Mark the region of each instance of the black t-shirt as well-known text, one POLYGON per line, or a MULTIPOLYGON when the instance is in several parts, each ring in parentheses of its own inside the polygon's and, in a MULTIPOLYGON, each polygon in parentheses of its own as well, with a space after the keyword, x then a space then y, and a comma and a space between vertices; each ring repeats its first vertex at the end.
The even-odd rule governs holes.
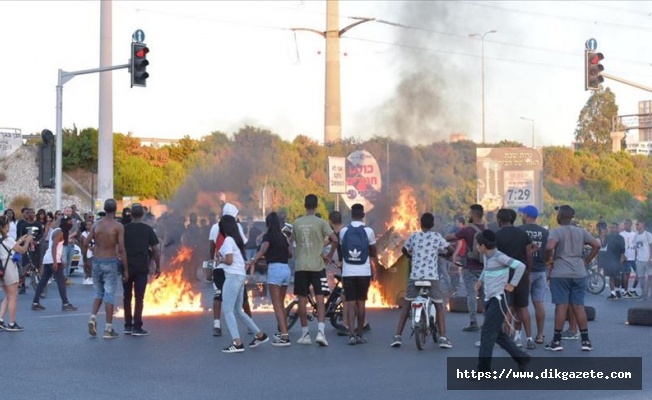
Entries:
POLYGON ((532 272, 545 272, 546 270, 545 260, 544 260, 549 232, 546 228, 536 224, 525 224, 518 227, 527 233, 533 243, 540 248, 532 254, 533 259, 532 272))
POLYGON ((284 245, 280 246, 271 240, 269 232, 264 234, 263 238, 263 242, 268 242, 269 246, 265 254, 265 258, 268 265, 271 263, 281 263, 288 264, 288 250, 289 244, 285 241, 284 245))
POLYGON ((607 234, 604 239, 604 243, 601 243, 601 247, 597 257, 598 266, 604 269, 607 274, 612 274, 619 271, 621 266, 621 258, 625 251, 625 242, 623 237, 619 234, 607 234))
POLYGON ((44 232, 44 228, 42 224, 36 220, 33 222, 23 221, 19 228, 17 225, 17 237, 19 238, 27 234, 31 234, 36 242, 40 241, 42 237, 44 232))
POLYGON ((506 226, 500 228, 496 233, 496 239, 497 249, 512 258, 522 262, 527 265, 527 247, 532 241, 526 232, 514 226, 506 226))
POLYGON ((138 223, 131 223, 124 226, 124 237, 125 247, 130 274, 145 273, 149 271, 149 254, 150 246, 156 246, 159 242, 157 237, 152 227, 145 223, 140 222, 138 223))

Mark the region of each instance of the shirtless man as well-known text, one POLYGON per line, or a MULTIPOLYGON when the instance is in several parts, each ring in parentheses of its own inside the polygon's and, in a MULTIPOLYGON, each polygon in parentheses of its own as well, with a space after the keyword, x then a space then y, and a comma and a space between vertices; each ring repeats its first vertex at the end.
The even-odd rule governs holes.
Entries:
POLYGON ((106 216, 94 224, 84 243, 82 252, 85 262, 88 247, 91 240, 95 240, 93 264, 93 282, 96 293, 92 308, 92 313, 88 325, 88 331, 91 336, 97 336, 96 320, 97 314, 102 303, 104 300, 106 315, 106 327, 103 335, 104 339, 113 339, 119 336, 112 327, 112 323, 114 307, 114 297, 116 289, 120 263, 122 263, 122 278, 124 283, 129 280, 127 260, 124 242, 124 225, 114 219, 117 206, 115 199, 107 199, 104 204, 104 209, 106 216))

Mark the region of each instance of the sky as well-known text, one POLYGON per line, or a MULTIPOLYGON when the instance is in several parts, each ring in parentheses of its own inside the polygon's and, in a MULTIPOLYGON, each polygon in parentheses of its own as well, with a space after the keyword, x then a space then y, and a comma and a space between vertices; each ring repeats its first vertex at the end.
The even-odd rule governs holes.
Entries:
MULTIPOLYGON (((652 87, 652 2, 638 1, 537 2, 505 1, 340 1, 340 28, 357 21, 350 17, 371 17, 397 25, 367 22, 344 33, 340 44, 342 89, 342 138, 388 137, 411 144, 425 144, 448 139, 450 134, 463 133, 476 142, 482 140, 482 42, 468 34, 496 31, 485 36, 484 45, 486 141, 515 140, 531 146, 533 124, 535 145, 571 145, 579 114, 591 93, 584 91, 584 50, 587 39, 595 38, 604 57, 605 72, 652 87)), ((187 134, 196 139, 216 131, 233 133, 246 124, 270 130, 288 141, 301 134, 323 142, 325 40, 312 32, 294 32, 290 28, 310 28, 323 31, 326 25, 326 1, 113 1, 112 65, 128 63, 132 32, 142 28, 150 51, 147 88, 130 88, 127 69, 113 71, 113 131, 141 137, 180 138, 187 134)), ((0 127, 20 128, 25 134, 54 129, 57 70, 74 71, 99 67, 100 1, 4 1, 0 3, 0 127)), ((79 75, 63 86, 63 127, 98 127, 99 74, 79 75)), ((651 93, 606 79, 605 84, 615 92, 620 114, 637 114, 639 100, 652 99, 651 93)))

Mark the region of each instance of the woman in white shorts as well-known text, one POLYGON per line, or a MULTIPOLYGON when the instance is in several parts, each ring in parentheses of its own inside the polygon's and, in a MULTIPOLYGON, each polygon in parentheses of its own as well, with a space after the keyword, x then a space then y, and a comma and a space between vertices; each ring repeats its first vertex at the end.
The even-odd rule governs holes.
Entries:
POLYGON ((291 272, 287 262, 292 256, 292 251, 286 236, 282 233, 281 228, 280 220, 276 212, 272 212, 266 218, 267 231, 263 236, 261 248, 247 264, 253 273, 253 269, 258 259, 265 256, 268 268, 268 275, 267 282, 280 333, 271 344, 275 346, 289 346, 290 344, 286 318, 284 301, 291 276, 291 272))
POLYGON ((5 296, 0 307, 0 330, 4 329, 11 332, 16 332, 24 330, 16 322, 17 297, 18 291, 19 275, 18 268, 12 258, 14 253, 22 254, 26 253, 32 240, 31 235, 26 235, 22 237, 16 242, 13 237, 9 235, 10 221, 8 217, 4 215, 0 217, 0 259, 4 267, 4 274, 0 279, 0 284, 5 292, 5 296), (9 315, 10 323, 6 325, 3 319, 8 309, 9 315))

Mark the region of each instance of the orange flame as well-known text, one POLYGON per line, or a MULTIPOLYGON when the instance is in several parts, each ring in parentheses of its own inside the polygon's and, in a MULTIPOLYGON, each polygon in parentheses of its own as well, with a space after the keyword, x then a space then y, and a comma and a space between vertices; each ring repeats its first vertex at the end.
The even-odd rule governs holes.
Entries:
POLYGON ((367 295, 367 299, 365 304, 366 308, 388 308, 392 307, 384 298, 382 294, 382 287, 377 280, 371 282, 367 295))
POLYGON ((384 265, 389 268, 394 265, 401 253, 401 248, 405 239, 409 236, 410 233, 420 229, 418 217, 417 205, 413 189, 409 187, 405 187, 400 190, 399 198, 396 205, 392 206, 392 216, 386 227, 389 230, 393 230, 387 244, 385 255, 384 265))
MULTIPOLYGON (((164 272, 159 277, 148 284, 144 300, 143 316, 168 315, 179 313, 201 312, 205 310, 201 305, 201 293, 194 293, 190 284, 183 277, 183 265, 190 262, 192 258, 192 249, 188 247, 181 247, 175 256, 171 259, 169 267, 172 270, 164 272)), ((116 316, 121 317, 124 315, 124 310, 120 310, 116 316)))

